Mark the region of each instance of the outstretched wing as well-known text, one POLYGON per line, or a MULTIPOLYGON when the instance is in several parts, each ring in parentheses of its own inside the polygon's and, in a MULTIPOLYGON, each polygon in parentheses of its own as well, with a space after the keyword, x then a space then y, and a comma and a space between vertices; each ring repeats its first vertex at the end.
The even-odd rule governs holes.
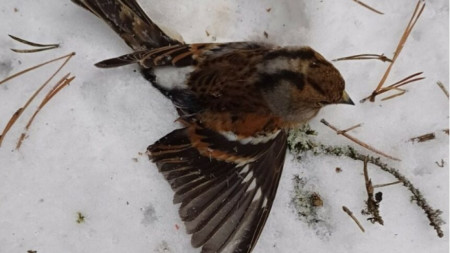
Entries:
POLYGON ((71 0, 75 3, 90 11, 108 24, 115 32, 119 34, 130 47, 137 51, 142 50, 177 44, 181 44, 182 43, 172 38, 163 32, 156 24, 151 21, 135 0, 116 0, 112 1, 98 0, 71 0))
POLYGON ((167 135, 148 148, 149 156, 156 164, 160 171, 168 181, 175 192, 174 203, 181 203, 179 214, 186 226, 187 232, 192 234, 191 242, 194 247, 202 247, 202 252, 250 252, 255 245, 267 219, 275 196, 283 166, 286 149, 286 134, 283 130, 264 136, 252 138, 239 139, 230 133, 223 134, 195 125, 191 125, 186 128, 176 130, 167 135))

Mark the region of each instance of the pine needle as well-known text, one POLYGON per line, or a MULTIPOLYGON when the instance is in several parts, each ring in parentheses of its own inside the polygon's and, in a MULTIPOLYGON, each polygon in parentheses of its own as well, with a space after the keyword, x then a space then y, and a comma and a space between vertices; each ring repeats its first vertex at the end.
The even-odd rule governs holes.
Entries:
POLYGON ((352 60, 374 60, 372 59, 379 60, 385 62, 392 62, 392 60, 387 57, 383 54, 379 55, 380 54, 357 54, 359 55, 354 55, 335 59, 331 60, 335 62, 337 61, 352 60))
MULTIPOLYGON (((425 7, 425 1, 421 0, 419 0, 416 6, 412 16, 398 44, 393 57, 377 87, 376 88, 373 92, 371 96, 369 97, 371 102, 375 102, 375 97, 380 94, 379 92, 381 91, 384 84, 387 78, 388 77, 393 66, 400 54, 412 30, 419 18, 423 11, 425 7)), ((365 100, 365 99, 361 101, 362 102, 366 101, 365 100)))
POLYGON ((441 89, 447 97, 448 99, 449 97, 449 93, 445 87, 442 82, 438 81, 437 84, 441 89))
POLYGON ((21 135, 17 143, 16 147, 17 151, 21 147, 22 143, 26 136, 26 133, 29 129, 36 116, 41 110, 58 92, 65 87, 70 84, 70 82, 76 77, 71 77, 69 78, 70 73, 68 73, 54 85, 54 87, 49 91, 40 104, 32 116, 29 120, 26 126, 24 131, 21 135))
POLYGON ((37 65, 27 69, 19 72, 1 81, 0 80, 0 85, 4 83, 9 80, 35 69, 43 66, 50 63, 58 60, 65 59, 65 60, 53 74, 38 88, 22 107, 17 110, 12 116, 3 130, 0 136, 0 148, 6 135, 10 129, 20 117, 25 110, 31 103, 34 99, 60 71, 75 54, 73 51, 72 53, 37 65))
POLYGON ((368 9, 378 14, 382 15, 385 14, 368 5, 358 0, 352 0, 355 2, 368 9))
POLYGON ((391 96, 384 99, 382 100, 385 100, 402 95, 407 91, 399 88, 401 87, 401 86, 421 80, 425 79, 425 77, 421 77, 420 75, 424 73, 423 72, 419 72, 414 74, 413 74, 395 83, 385 87, 383 87, 379 90, 378 91, 374 91, 371 95, 365 98, 360 101, 362 103, 369 99, 370 100, 376 96, 392 90, 397 90, 401 92, 399 93, 391 96))
POLYGON ((59 44, 42 44, 28 41, 17 37, 12 35, 9 35, 12 39, 24 44, 35 47, 40 47, 37 49, 10 49, 13 51, 17 53, 28 53, 39 52, 56 48, 60 47, 59 46, 59 44))
POLYGON ((31 67, 14 74, 0 81, 0 85, 1 85, 12 79, 16 78, 16 77, 26 73, 33 70, 41 67, 56 61, 66 58, 70 58, 76 54, 73 51, 72 53, 59 57, 37 65, 31 67))

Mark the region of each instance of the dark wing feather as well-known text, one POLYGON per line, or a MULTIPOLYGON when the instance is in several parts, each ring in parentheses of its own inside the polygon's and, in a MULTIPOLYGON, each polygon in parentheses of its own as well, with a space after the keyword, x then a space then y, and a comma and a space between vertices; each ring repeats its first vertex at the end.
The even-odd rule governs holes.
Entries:
POLYGON ((147 16, 135 0, 111 0, 107 1, 103 0, 72 0, 72 1, 93 13, 104 21, 117 33, 121 36, 130 47, 137 51, 171 45, 182 43, 172 38, 166 34, 154 23, 147 16))
POLYGON ((168 46, 157 48, 149 50, 140 51, 105 60, 102 61, 96 64, 97 67, 105 68, 116 67, 130 64, 134 63, 138 63, 144 68, 153 68, 159 66, 169 66, 182 67, 195 64, 194 60, 192 59, 192 55, 197 46, 203 44, 197 44, 187 45, 181 44, 183 45, 178 45, 168 46), (185 60, 180 61, 182 55, 185 60))
POLYGON ((278 185, 284 161, 286 146, 286 135, 284 131, 279 131, 274 137, 255 144, 231 140, 214 131, 199 128, 195 132, 200 135, 203 142, 210 142, 211 156, 202 155, 192 144, 189 136, 190 130, 186 128, 173 131, 148 148, 150 158, 156 163, 160 171, 169 182, 175 192, 174 203, 181 203, 179 213, 186 226, 187 232, 192 234, 191 244, 195 247, 202 247, 202 252, 250 252, 255 245, 266 221, 272 205, 278 185), (238 161, 227 161, 215 157, 214 152, 228 153, 232 156, 243 158, 238 161))
POLYGON ((206 58, 210 60, 219 57, 238 51, 242 52, 251 51, 255 51, 263 49, 270 49, 271 46, 259 43, 239 42, 233 42, 231 43, 206 43, 182 44, 167 46, 146 50, 136 52, 105 60, 96 64, 97 67, 106 68, 126 65, 134 63, 138 63, 145 68, 150 68, 166 66, 181 67, 196 65, 201 62, 206 58))

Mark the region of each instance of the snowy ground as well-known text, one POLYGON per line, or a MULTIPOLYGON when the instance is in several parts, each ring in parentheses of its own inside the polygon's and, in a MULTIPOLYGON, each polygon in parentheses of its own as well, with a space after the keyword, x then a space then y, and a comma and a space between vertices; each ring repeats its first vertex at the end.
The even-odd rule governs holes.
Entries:
MULTIPOLYGON (((7 135, 0 150, 0 253, 36 251, 40 253, 67 252, 199 252, 192 248, 173 204, 171 188, 144 155, 139 155, 146 147, 171 130, 177 128, 176 115, 170 104, 135 71, 136 65, 110 70, 97 69, 92 65, 97 61, 130 52, 126 45, 104 24, 95 17, 66 0, 2 0, 0 6, 0 79, 32 65, 74 51, 78 53, 53 82, 69 71, 76 76, 75 80, 51 100, 37 117, 20 151, 14 150, 15 143, 28 119, 44 94, 40 96, 7 135), (8 49, 26 47, 8 38, 7 33, 41 43, 61 43, 61 49, 32 54, 17 54, 8 49), (77 211, 85 216, 84 223, 77 223, 77 211)), ((438 238, 422 211, 409 201, 410 193, 399 185, 386 187, 381 207, 385 226, 370 224, 359 212, 364 206, 365 194, 361 163, 342 158, 309 155, 298 164, 289 154, 277 198, 255 252, 448 252, 449 225, 443 225, 445 238, 438 238), (307 179, 306 188, 320 193, 324 202, 320 212, 327 222, 323 225, 310 227, 298 218, 290 202, 293 189, 292 177, 296 174, 307 179), (367 231, 363 234, 341 209, 342 205, 349 207, 362 222, 367 231), (344 171, 336 174, 336 166, 344 171)), ((449 216, 449 138, 440 130, 448 128, 449 100, 435 83, 439 80, 449 89, 449 29, 447 0, 429 0, 386 84, 392 83, 421 70, 427 79, 408 86, 406 95, 388 101, 326 108, 310 123, 319 133, 318 140, 331 145, 352 144, 318 122, 322 117, 342 128, 364 122, 364 126, 351 133, 377 148, 402 159, 401 163, 385 160, 407 176, 423 193, 432 206, 442 210, 446 223, 449 216), (408 138, 436 131, 436 139, 422 143, 410 143, 408 138), (435 162, 442 159, 445 164, 441 169, 435 162)), ((366 0, 386 15, 378 15, 349 0, 300 1, 296 0, 273 1, 265 0, 238 1, 214 0, 185 1, 181 0, 142 0, 142 6, 155 21, 180 33, 186 42, 235 41, 250 40, 271 42, 282 45, 310 45, 329 59, 362 53, 381 53, 391 56, 416 4, 413 0, 380 1, 366 0)), ((56 68, 55 64, 20 77, 0 86, 0 128, 4 127, 11 116, 56 68)), ((375 61, 348 61, 335 64, 346 79, 348 92, 356 102, 373 90, 387 67, 386 63, 375 61)), ((376 183, 393 182, 393 177, 370 166, 370 175, 376 183)))

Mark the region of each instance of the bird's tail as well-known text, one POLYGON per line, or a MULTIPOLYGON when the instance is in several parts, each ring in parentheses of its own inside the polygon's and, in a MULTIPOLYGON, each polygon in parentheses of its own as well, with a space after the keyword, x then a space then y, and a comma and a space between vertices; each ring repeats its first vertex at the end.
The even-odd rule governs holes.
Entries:
POLYGON ((119 34, 130 47, 136 51, 147 50, 169 45, 179 44, 182 43, 172 38, 165 33, 153 22, 150 19, 135 0, 113 0, 109 1, 99 0, 71 0, 75 3, 93 13, 107 23, 115 32, 119 34))

